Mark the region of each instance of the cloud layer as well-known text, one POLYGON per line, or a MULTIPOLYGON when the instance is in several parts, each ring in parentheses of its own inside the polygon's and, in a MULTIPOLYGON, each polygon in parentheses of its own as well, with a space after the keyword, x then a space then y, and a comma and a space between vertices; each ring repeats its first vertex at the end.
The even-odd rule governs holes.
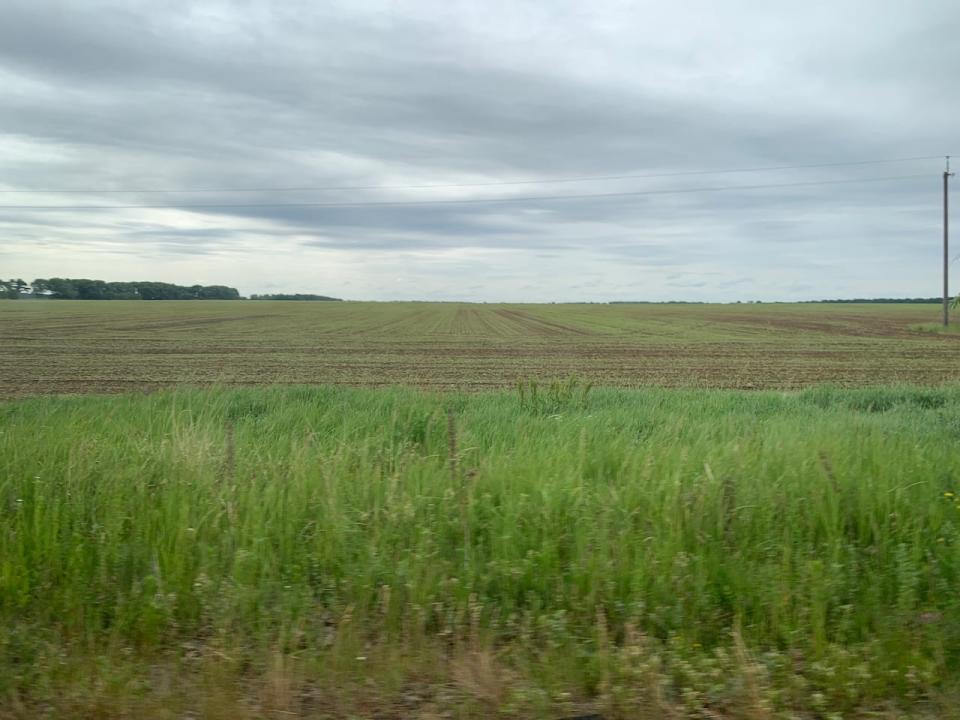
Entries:
POLYGON ((0 275, 32 277, 53 275, 237 285, 243 293, 277 291, 317 292, 359 299, 443 299, 537 301, 641 299, 731 300, 938 294, 940 271, 940 159, 758 172, 491 186, 484 183, 618 175, 660 175, 718 169, 824 164, 938 155, 958 148, 956 122, 960 109, 953 70, 960 68, 960 7, 951 2, 824 2, 765 7, 749 1, 719 3, 525 2, 164 3, 16 2, 0 4, 0 158, 0 205, 0 275), (631 193, 647 194, 511 202, 310 206, 297 203, 364 203, 631 193), (255 188, 361 187, 365 189, 264 192, 255 188), (50 210, 15 207, 96 205, 113 209, 50 210), (865 182, 813 185, 796 183, 849 179, 865 182), (696 191, 729 186, 752 186, 750 190, 696 191), (69 190, 113 190, 119 193, 73 193, 69 190))

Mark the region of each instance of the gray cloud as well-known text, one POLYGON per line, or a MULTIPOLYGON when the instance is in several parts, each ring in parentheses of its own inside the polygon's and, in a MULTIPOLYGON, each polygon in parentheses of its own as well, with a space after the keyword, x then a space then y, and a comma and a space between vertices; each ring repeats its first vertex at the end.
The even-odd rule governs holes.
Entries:
MULTIPOLYGON (((441 184, 838 162, 947 153, 956 142, 957 101, 948 68, 960 66, 955 36, 960 10, 950 2, 890 3, 881 14, 867 1, 761 9, 749 1, 670 7, 614 3, 415 3, 402 10, 390 3, 8 2, 0 6, 0 109, 5 170, 0 188, 216 188, 441 184)), ((668 299, 808 298, 848 288, 847 295, 935 295, 938 227, 938 161, 506 187, 380 189, 325 192, 77 195, 0 193, 0 205, 170 205, 175 210, 0 210, 6 273, 32 277, 80 272, 108 279, 155 274, 157 279, 235 283, 246 293, 282 288, 388 299, 407 297, 528 300, 637 298, 668 299), (634 192, 788 183, 862 177, 863 183, 505 203, 347 207, 263 206, 267 203, 389 201, 634 192), (188 208, 192 203, 261 204, 243 208, 188 208), (853 257, 868 258, 857 276, 844 267, 853 257), (931 178, 872 182, 877 177, 918 174, 931 178)))

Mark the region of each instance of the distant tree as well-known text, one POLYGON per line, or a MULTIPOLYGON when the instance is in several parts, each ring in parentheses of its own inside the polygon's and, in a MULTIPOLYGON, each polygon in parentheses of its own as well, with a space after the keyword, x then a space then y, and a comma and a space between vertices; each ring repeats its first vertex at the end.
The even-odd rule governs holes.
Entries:
POLYGON ((0 298, 7 299, 17 299, 24 294, 30 289, 30 285, 21 278, 14 279, 12 278, 9 280, 0 280, 0 298))
POLYGON ((307 301, 342 301, 338 298, 330 297, 321 295, 311 294, 300 294, 302 293, 290 294, 277 293, 275 294, 252 294, 250 297, 251 300, 284 300, 307 301))
POLYGON ((38 282, 45 282, 51 293, 52 298, 75 299, 79 296, 77 290, 72 281, 62 278, 51 278, 48 280, 38 282))
POLYGON ((942 298, 855 298, 851 299, 829 299, 805 302, 831 304, 934 304, 938 304, 942 302, 942 298))
POLYGON ((119 299, 130 300, 141 299, 136 284, 128 282, 112 282, 107 284, 110 296, 109 299, 119 299))
POLYGON ((215 285, 217 286, 209 286, 199 287, 197 297, 200 299, 239 299, 239 293, 237 289, 231 287, 215 285))
POLYGON ((55 299, 114 300, 137 300, 237 299, 240 297, 237 289, 225 286, 181 286, 169 283, 146 281, 124 282, 106 282, 101 280, 56 278, 43 279, 35 279, 33 285, 35 293, 55 299))
POLYGON ((78 299, 91 300, 102 300, 109 299, 109 289, 104 281, 96 280, 81 279, 73 281, 76 288, 78 299))

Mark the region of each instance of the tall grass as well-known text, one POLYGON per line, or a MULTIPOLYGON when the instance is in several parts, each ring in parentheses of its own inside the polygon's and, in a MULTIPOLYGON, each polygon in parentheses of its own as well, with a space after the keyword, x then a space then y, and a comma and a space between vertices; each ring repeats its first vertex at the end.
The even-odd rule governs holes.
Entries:
POLYGON ((938 714, 955 697, 960 647, 960 452, 960 389, 813 390, 802 394, 595 390, 550 399, 549 414, 527 394, 440 395, 416 392, 294 387, 244 390, 180 391, 134 396, 34 399, 0 406, 0 618, 8 630, 0 644, 0 705, 26 717, 42 711, 94 716, 171 712, 220 707, 225 717, 363 712, 363 706, 460 707, 463 715, 497 712, 544 716, 594 706, 611 717, 823 716, 877 710, 938 714))

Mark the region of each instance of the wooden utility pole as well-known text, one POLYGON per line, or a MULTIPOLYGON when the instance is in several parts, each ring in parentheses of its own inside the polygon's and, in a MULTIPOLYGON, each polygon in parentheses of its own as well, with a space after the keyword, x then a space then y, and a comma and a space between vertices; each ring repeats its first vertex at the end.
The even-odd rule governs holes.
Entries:
POLYGON ((949 197, 948 193, 949 189, 949 179, 952 174, 950 171, 950 156, 946 156, 946 168, 943 174, 943 324, 945 327, 949 326, 949 302, 950 304, 948 272, 949 266, 949 197))

